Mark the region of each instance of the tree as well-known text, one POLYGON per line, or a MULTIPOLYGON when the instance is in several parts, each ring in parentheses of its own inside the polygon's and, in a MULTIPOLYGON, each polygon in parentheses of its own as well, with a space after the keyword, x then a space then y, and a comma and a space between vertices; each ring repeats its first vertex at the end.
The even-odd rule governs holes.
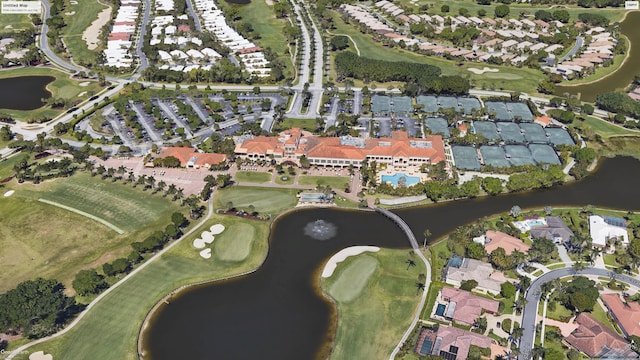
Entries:
POLYGON ((406 261, 407 265, 406 271, 407 270, 411 267, 415 267, 416 265, 415 261, 411 259, 407 259, 406 261))
POLYGON ((551 206, 545 206, 543 210, 543 212, 546 214, 544 215, 550 216, 552 215, 553 209, 551 206))
POLYGON ((485 177, 482 181, 482 187, 484 191, 491 195, 496 195, 502 192, 503 189, 502 182, 499 178, 489 177, 485 177))
POLYGON ((416 282, 416 296, 418 295, 420 291, 425 289, 425 284, 421 282, 416 282))
POLYGON ((432 235, 430 229, 427 228, 423 231, 424 241, 423 245, 426 250, 426 245, 428 238, 432 235))
POLYGON ((594 149, 592 148, 584 147, 586 148, 581 148, 575 151, 573 155, 577 162, 587 164, 591 164, 596 157, 596 153, 594 149))
POLYGON ((522 211, 520 207, 518 205, 514 205, 511 209, 509 213, 513 218, 515 218, 519 217, 522 211))
POLYGON ((331 47, 333 51, 339 50, 343 50, 349 47, 349 40, 346 36, 340 35, 338 35, 331 38, 330 43, 331 47))
POLYGON ((510 282, 505 282, 501 284, 501 290, 500 292, 502 296, 506 298, 510 298, 515 296, 517 290, 514 284, 510 282))
POLYGON ((515 268, 516 264, 514 260, 511 256, 508 256, 503 248, 498 248, 492 252, 489 257, 490 258, 490 262, 500 270, 505 270, 515 268))
POLYGON ((511 334, 512 338, 517 339, 521 338, 523 335, 524 330, 522 327, 518 327, 513 329, 511 334))
POLYGON ((68 319, 73 313, 75 302, 73 298, 67 297, 64 293, 64 286, 56 281, 39 278, 19 283, 17 287, 0 296, 0 331, 5 332, 11 330, 22 331, 27 337, 36 338, 51 334, 58 330, 68 319))
POLYGON ((479 260, 483 259, 487 254, 485 249, 483 245, 480 244, 475 242, 472 242, 467 245, 466 250, 466 254, 468 258, 479 260))
POLYGON ((89 269, 85 270, 82 270, 78 272, 72 284, 72 285, 75 290, 79 295, 84 296, 90 294, 97 294, 103 289, 107 287, 107 285, 102 276, 97 273, 95 269, 89 269))
POLYGON ((171 217, 171 219, 174 225, 175 225, 179 228, 181 228, 187 225, 188 224, 188 220, 187 219, 182 213, 178 212, 174 212, 171 217))
POLYGON ((503 18, 509 15, 510 11, 510 8, 506 5, 500 5, 496 7, 494 11, 496 17, 503 18))
POLYGON ((594 107, 590 104, 586 103, 581 106, 581 111, 586 114, 588 115, 592 115, 594 112, 594 107))
POLYGON ((449 5, 445 5, 447 4, 441 6, 441 12, 446 13, 447 13, 451 10, 450 9, 449 5))
POLYGON ((461 283, 460 289, 463 290, 467 291, 471 291, 478 286, 478 282, 475 280, 463 280, 461 283))

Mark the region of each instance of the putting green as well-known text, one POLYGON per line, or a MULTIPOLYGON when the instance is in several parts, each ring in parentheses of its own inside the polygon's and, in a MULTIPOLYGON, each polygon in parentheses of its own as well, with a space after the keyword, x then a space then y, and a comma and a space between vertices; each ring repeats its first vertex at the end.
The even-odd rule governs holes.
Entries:
POLYGON ((357 257, 340 272, 335 282, 330 287, 328 291, 331 296, 338 301, 347 303, 356 299, 367 285, 369 280, 379 265, 378 260, 371 256, 363 255, 357 257))
POLYGON ((221 234, 217 236, 214 242, 214 253, 216 258, 225 261, 234 261, 236 262, 245 260, 250 254, 256 231, 252 225, 244 223, 238 223, 232 225, 221 234))

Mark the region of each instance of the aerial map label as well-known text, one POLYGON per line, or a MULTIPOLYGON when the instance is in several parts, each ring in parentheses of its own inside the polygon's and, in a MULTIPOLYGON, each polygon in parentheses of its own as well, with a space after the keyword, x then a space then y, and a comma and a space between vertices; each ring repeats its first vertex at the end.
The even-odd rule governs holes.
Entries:
POLYGON ((625 9, 630 10, 638 10, 640 7, 639 5, 640 3, 639 1, 625 1, 625 9))
POLYGON ((1 1, 1 14, 41 14, 41 5, 39 1, 1 1))

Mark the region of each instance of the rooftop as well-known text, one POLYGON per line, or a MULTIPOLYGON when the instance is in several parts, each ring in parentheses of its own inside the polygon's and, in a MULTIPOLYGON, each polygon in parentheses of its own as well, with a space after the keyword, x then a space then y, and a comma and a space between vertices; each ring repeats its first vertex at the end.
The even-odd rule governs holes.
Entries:
POLYGON ((499 304, 497 301, 477 296, 467 291, 462 290, 447 286, 442 288, 441 293, 443 299, 450 302, 450 307, 452 314, 446 316, 451 318, 458 323, 469 325, 471 325, 482 315, 482 311, 484 310, 491 313, 497 313, 499 304))
POLYGON ((569 335, 565 340, 574 347, 590 357, 605 358, 618 358, 633 359, 638 358, 638 355, 630 349, 629 343, 622 337, 615 333, 588 314, 583 312, 575 320, 580 326, 569 335))
POLYGON ((640 336, 640 304, 636 302, 623 302, 618 294, 605 294, 601 296, 605 304, 612 314, 624 332, 628 336, 633 335, 640 336))
POLYGON ((460 267, 449 266, 447 270, 446 279, 447 282, 458 286, 463 280, 476 280, 478 283, 478 288, 486 290, 493 293, 499 293, 501 289, 501 285, 504 281, 504 276, 499 271, 495 271, 491 265, 491 264, 472 259, 464 258, 460 267))
POLYGON ((530 248, 530 246, 526 244, 519 239, 499 231, 488 230, 485 235, 485 249, 489 255, 498 248, 503 248, 508 256, 516 250, 522 253, 526 253, 530 248))

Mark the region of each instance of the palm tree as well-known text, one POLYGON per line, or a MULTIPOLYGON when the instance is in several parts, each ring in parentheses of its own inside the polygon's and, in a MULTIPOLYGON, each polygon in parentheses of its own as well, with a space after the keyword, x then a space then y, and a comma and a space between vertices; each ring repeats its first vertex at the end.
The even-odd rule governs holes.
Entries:
POLYGON ((425 289, 425 284, 421 282, 416 282, 416 296, 418 295, 420 291, 425 289))
POLYGON ((184 196, 183 191, 185 190, 182 188, 178 188, 174 196, 174 200, 182 199, 184 196))
POLYGON ((546 215, 549 216, 552 214, 553 210, 554 209, 550 206, 545 206, 543 210, 546 215))
POLYGON ((134 182, 135 180, 135 176, 133 171, 130 171, 128 174, 128 182, 134 182))
POLYGON ((146 183, 145 187, 149 187, 149 188, 153 189, 155 185, 155 181, 156 181, 154 177, 152 176, 150 176, 146 178, 146 183))
POLYGON ((158 182, 157 187, 158 188, 156 188, 158 192, 163 191, 164 191, 164 190, 166 186, 166 182, 165 182, 161 180, 162 181, 158 182))
POLYGON ((578 261, 574 263, 572 267, 573 271, 576 273, 580 271, 585 269, 588 266, 582 261, 578 261))
POLYGON ((527 303, 527 301, 525 298, 521 296, 519 299, 514 302, 513 306, 516 311, 519 312, 523 310, 527 303))
POLYGON ((426 228, 423 232, 424 239, 423 246, 426 250, 426 246, 427 240, 432 234, 430 230, 431 229, 426 228))
POLYGON ((522 338, 524 329, 522 327, 518 327, 513 329, 511 335, 513 339, 517 339, 522 338))
POLYGON ((522 211, 520 207, 518 205, 514 205, 511 209, 509 214, 514 218, 516 218, 520 215, 522 211))
POLYGON ((407 259, 406 262, 408 266, 407 266, 406 270, 407 270, 411 267, 415 267, 416 265, 415 261, 411 259, 407 259))
POLYGON ((170 184, 167 189, 166 194, 172 195, 176 194, 177 190, 177 188, 175 184, 170 184))

